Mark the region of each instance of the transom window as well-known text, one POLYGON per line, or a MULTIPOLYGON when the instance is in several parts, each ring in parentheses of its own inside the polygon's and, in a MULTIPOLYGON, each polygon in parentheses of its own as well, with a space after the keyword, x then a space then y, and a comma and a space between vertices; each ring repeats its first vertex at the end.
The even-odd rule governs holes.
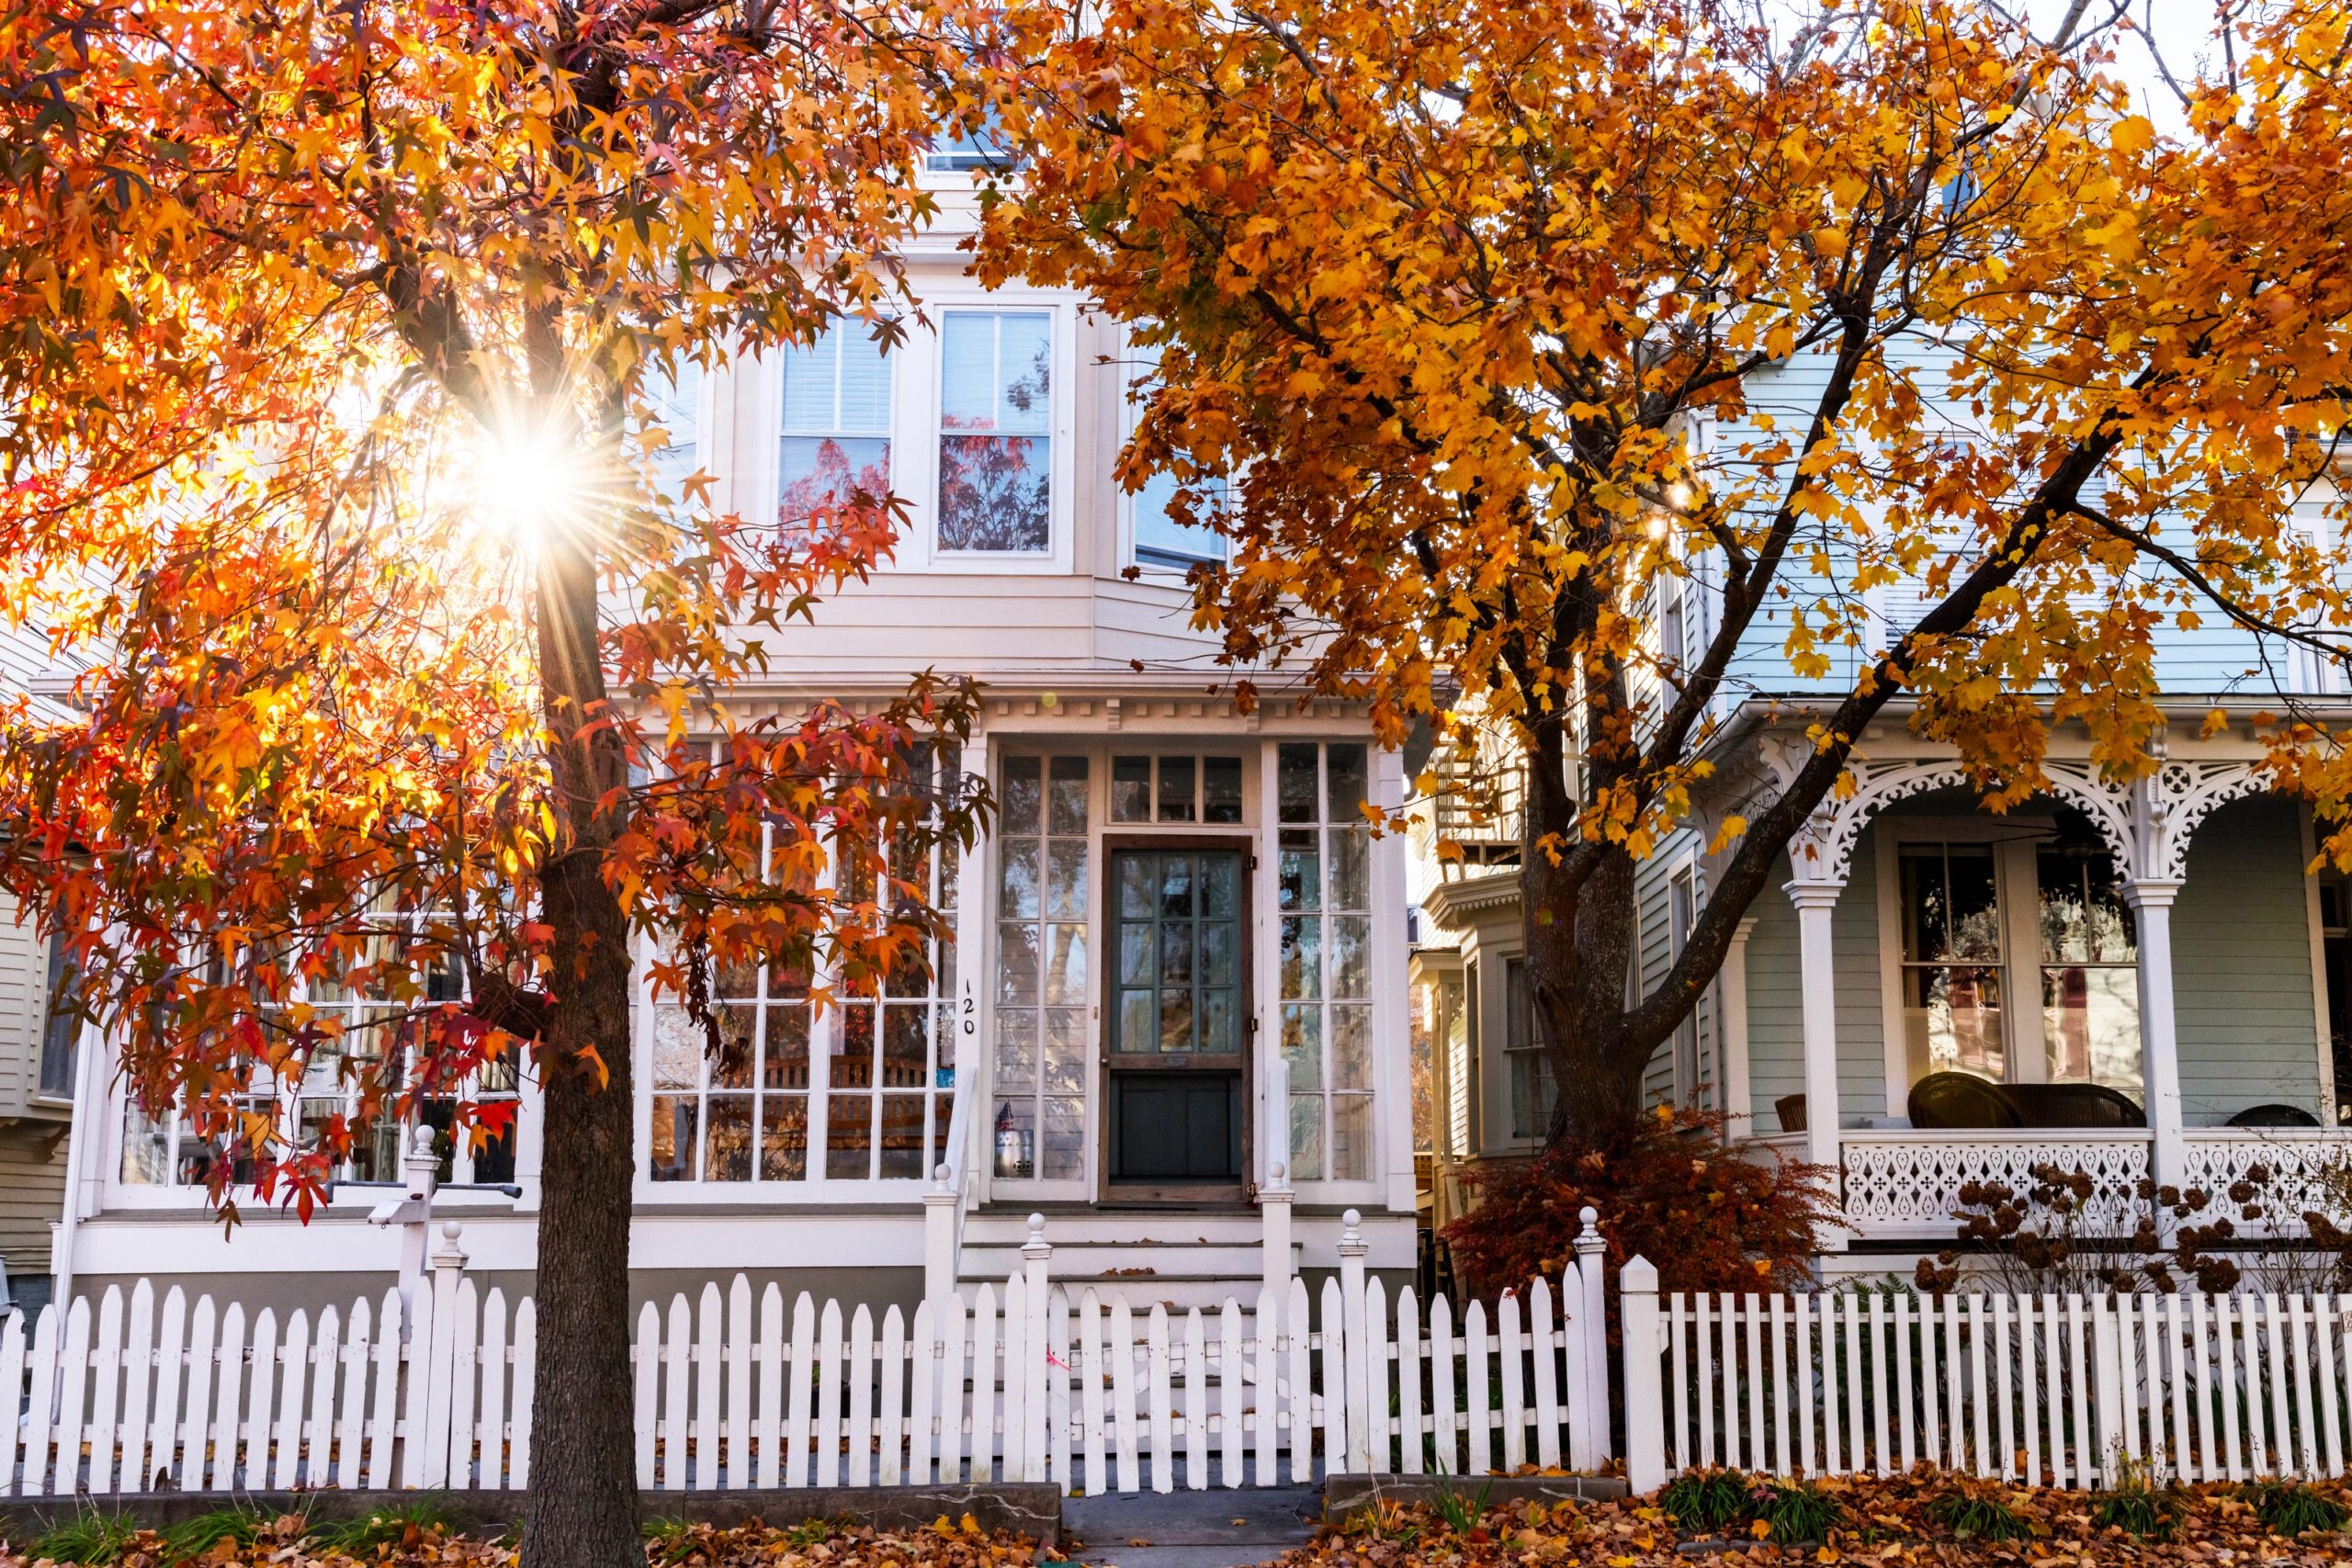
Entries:
POLYGON ((1052 314, 1045 310, 949 310, 943 319, 937 525, 938 548, 944 552, 1044 555, 1051 550, 1052 314))
POLYGON ((821 506, 844 504, 859 492, 877 501, 889 491, 892 365, 869 326, 863 321, 837 321, 812 344, 789 350, 783 357, 783 401, 779 451, 779 521, 788 525, 821 506))
POLYGON ((1238 756, 1128 755, 1112 759, 1110 817, 1114 822, 1235 824, 1242 822, 1242 761, 1238 756))

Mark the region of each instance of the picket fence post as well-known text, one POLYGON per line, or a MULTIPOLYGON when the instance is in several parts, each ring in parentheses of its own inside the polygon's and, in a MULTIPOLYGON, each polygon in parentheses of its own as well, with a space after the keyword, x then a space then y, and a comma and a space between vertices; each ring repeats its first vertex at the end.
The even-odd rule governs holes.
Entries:
POLYGON ((1362 1473, 1371 1470, 1369 1416, 1370 1361, 1375 1348, 1368 1343, 1365 1314, 1367 1289, 1365 1258, 1370 1247, 1361 1232, 1361 1212, 1351 1208, 1342 1214, 1342 1231, 1337 1248, 1340 1262, 1342 1300, 1338 1320, 1326 1325, 1327 1341, 1335 1335, 1342 1344, 1341 1378, 1327 1380, 1326 1399, 1344 1401, 1345 1421, 1338 1429, 1327 1461, 1332 1470, 1348 1469, 1362 1473))
POLYGON ((1587 1418, 1572 1430, 1572 1465, 1584 1470, 1600 1470, 1611 1457, 1610 1377, 1605 1325, 1605 1240, 1598 1228, 1598 1210, 1589 1205, 1580 1210, 1580 1231, 1574 1243, 1581 1292, 1577 1312, 1583 1352, 1581 1368, 1571 1353, 1568 1377, 1581 1379, 1586 1390, 1583 1408, 1587 1418))
POLYGON ((1277 1161, 1271 1167, 1268 1183, 1258 1191, 1261 1221, 1261 1284, 1279 1300, 1286 1292, 1291 1270, 1293 1195, 1285 1164, 1277 1161))
MULTIPOLYGON (((1017 1374, 1022 1382, 1023 1435, 1019 1445, 1022 1458, 1019 1479, 1027 1482, 1046 1482, 1050 1431, 1046 1391, 1047 1320, 1050 1303, 1049 1263, 1053 1248, 1045 1237, 1045 1217, 1035 1212, 1028 1216, 1026 1239, 1022 1248, 1025 1290, 1017 1368, 1009 1356, 1006 1375, 1008 1386, 1017 1374)), ((1008 1352, 1015 1342, 1008 1323, 1008 1352)))
POLYGON ((1626 1470, 1629 1490, 1637 1496, 1657 1491, 1667 1480, 1661 1390, 1659 1318, 1657 1269, 1645 1258, 1635 1257, 1620 1270, 1626 1443, 1626 1470))

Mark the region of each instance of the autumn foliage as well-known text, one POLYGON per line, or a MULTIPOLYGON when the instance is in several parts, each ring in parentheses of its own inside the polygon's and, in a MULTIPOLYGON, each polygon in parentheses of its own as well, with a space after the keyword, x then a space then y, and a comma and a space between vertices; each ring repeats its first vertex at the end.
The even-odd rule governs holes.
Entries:
MULTIPOLYGON (((1644 1066, 1699 1003, 1750 903, 1783 880, 1783 852, 1882 721, 1951 745, 1996 809, 2034 794, 2052 733, 2071 728, 2119 783, 2153 768, 2166 723, 2155 650, 2171 633, 2226 624, 2272 638, 2271 683, 2290 647, 2340 661, 2352 624, 2342 510, 2331 484, 2352 380, 2352 111, 2343 0, 2232 9, 2225 70, 2184 85, 2186 133, 2162 136, 2109 69, 2110 6, 2067 6, 2063 33, 2037 37, 2012 7, 1943 0, 1757 6, 1724 0, 1292 0, 1237 11, 1195 0, 1114 0, 1091 28, 1038 39, 1001 90, 1004 121, 1031 151, 1027 175, 990 212, 982 272, 1086 288, 1129 329, 1159 377, 1123 463, 1130 483, 1168 471, 1203 499, 1228 474, 1230 565, 1200 575, 1196 608, 1241 683, 1272 663, 1367 701, 1386 735, 1491 725, 1525 771, 1524 941, 1533 1014, 1571 1121, 1595 1128, 1636 1115, 1644 1066), (1671 968, 1624 997, 1640 863, 1685 829, 1706 855, 1707 901, 1671 968), (1786 726, 1787 768, 1764 779, 1725 748, 1754 716, 1786 726)), ((2352 795, 2352 764, 2321 716, 2278 704, 2257 722, 2286 779, 2334 816, 2352 795)))
POLYGON ((1595 1207, 1611 1280, 1624 1262, 1638 1255, 1657 1265, 1663 1291, 1781 1291, 1800 1288, 1807 1280, 1819 1228, 1836 1219, 1815 1167, 1739 1155, 1723 1141, 1720 1115, 1661 1107, 1627 1136, 1604 1149, 1575 1139, 1555 1144, 1532 1160, 1483 1166, 1473 1179, 1477 1205, 1442 1232, 1456 1272, 1471 1293, 1487 1295, 1544 1275, 1555 1277, 1572 1263, 1582 1208, 1595 1207))

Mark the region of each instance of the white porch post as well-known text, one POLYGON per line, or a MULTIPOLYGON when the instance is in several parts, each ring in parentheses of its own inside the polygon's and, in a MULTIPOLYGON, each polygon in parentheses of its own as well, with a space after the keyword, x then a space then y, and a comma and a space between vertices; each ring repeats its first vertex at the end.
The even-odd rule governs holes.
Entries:
POLYGON ((2137 982, 2148 1120, 2153 1137, 2151 1174, 2158 1187, 2183 1185, 2185 1168, 2182 1107, 2175 1018, 2175 995, 2169 927, 2170 911, 2182 884, 2176 879, 2136 879, 2127 884, 2126 896, 2134 911, 2138 937, 2137 982))
MULTIPOLYGON (((1783 887, 1797 910, 1800 934, 1802 1022, 1808 1161, 1837 1172, 1840 1164, 1840 1150, 1832 915, 1844 883, 1826 880, 1794 880, 1783 887)), ((1824 1246, 1843 1251, 1847 1240, 1842 1230, 1827 1234, 1824 1246)))

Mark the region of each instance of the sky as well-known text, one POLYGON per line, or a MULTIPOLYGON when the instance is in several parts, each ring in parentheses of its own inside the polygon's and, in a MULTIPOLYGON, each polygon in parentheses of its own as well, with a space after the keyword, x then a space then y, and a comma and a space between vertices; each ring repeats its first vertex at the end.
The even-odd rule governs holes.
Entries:
MULTIPOLYGON (((2140 109, 2162 130, 2177 133, 2185 129, 2185 118, 2177 99, 2158 76, 2147 40, 2153 39, 2177 79, 2184 81, 2196 72, 2210 50, 2216 13, 2215 0, 2132 0, 2131 15, 2137 32, 2115 39, 2116 60, 2109 69, 2132 85, 2140 109)), ((2068 0, 2027 0, 2026 9, 2041 36, 2050 37, 2068 7, 2068 0)), ((2104 15, 2109 8, 2109 0, 2093 0, 2093 15, 2104 15)))

